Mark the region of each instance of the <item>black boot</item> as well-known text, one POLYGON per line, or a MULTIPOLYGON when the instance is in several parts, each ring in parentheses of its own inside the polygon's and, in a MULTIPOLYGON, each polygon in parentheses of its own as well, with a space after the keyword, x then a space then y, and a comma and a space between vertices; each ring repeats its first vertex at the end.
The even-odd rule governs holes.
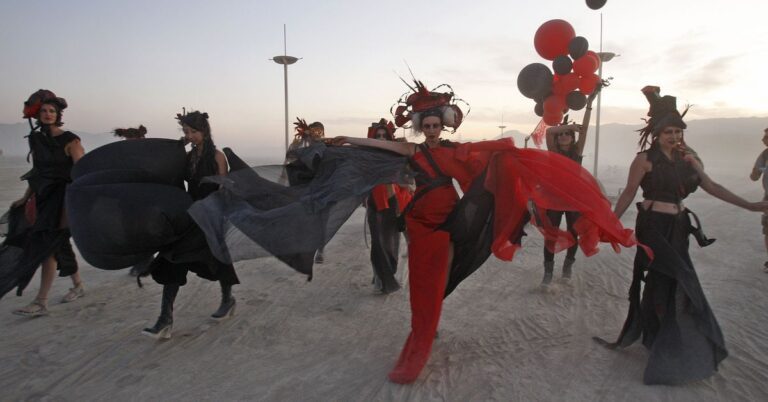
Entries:
POLYGON ((220 283, 222 296, 220 305, 216 311, 210 316, 213 318, 218 320, 226 318, 234 315, 236 301, 232 294, 232 285, 225 285, 220 283))
POLYGON ((572 272, 572 267, 575 261, 575 259, 566 257, 563 264, 562 278, 568 280, 572 279, 571 278, 572 272))
POLYGON ((141 334, 157 339, 169 339, 171 336, 171 332, 173 321, 173 305, 179 289, 179 285, 164 285, 163 290, 161 306, 161 313, 157 321, 153 327, 144 329, 141 334))
POLYGON ((547 286, 551 283, 553 276, 554 265, 554 261, 545 261, 544 263, 545 273, 544 271, 544 276, 541 283, 542 286, 547 286))

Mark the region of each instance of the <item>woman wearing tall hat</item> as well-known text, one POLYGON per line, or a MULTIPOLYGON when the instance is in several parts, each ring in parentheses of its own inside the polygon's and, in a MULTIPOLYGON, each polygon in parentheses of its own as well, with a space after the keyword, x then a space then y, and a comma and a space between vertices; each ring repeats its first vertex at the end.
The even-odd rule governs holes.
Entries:
POLYGON ((683 119, 685 112, 678 113, 675 97, 669 96, 660 97, 658 87, 647 86, 642 90, 650 104, 648 125, 640 130, 640 150, 631 165, 626 186, 614 208, 617 217, 621 217, 633 201, 638 188, 642 189, 642 201, 637 204, 636 232, 638 241, 652 249, 652 257, 639 251, 635 257, 633 278, 629 293, 629 313, 616 343, 608 343, 596 337, 598 342, 612 348, 629 346, 640 338, 650 353, 643 377, 646 384, 676 384, 707 378, 714 374, 727 352, 720 327, 708 303, 689 254, 689 238, 692 234, 700 246, 707 246, 715 240, 706 238, 694 213, 683 204, 684 200, 699 187, 716 198, 751 211, 764 211, 768 209, 768 202, 749 202, 731 192, 708 176, 699 157, 684 141, 684 132, 687 126, 683 119))

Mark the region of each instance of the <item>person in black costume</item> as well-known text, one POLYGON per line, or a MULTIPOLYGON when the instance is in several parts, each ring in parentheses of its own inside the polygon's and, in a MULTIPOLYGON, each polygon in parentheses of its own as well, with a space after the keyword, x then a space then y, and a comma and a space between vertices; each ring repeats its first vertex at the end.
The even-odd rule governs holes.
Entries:
MULTIPOLYGON (((153 327, 144 329, 142 333, 153 338, 170 338, 173 321, 173 305, 180 286, 186 284, 187 271, 194 271, 198 276, 221 283, 221 302, 219 307, 211 316, 215 319, 223 319, 234 314, 236 301, 232 294, 232 286, 240 283, 232 264, 226 264, 213 260, 193 264, 185 263, 173 263, 159 255, 152 263, 149 269, 154 280, 163 286, 163 292, 160 316, 153 327)), ((179 114, 177 118, 187 141, 193 145, 187 156, 186 177, 188 193, 193 200, 201 200, 218 189, 218 184, 202 182, 204 176, 227 175, 228 167, 225 155, 215 147, 212 137, 207 113, 195 111, 183 115, 179 114)))
MULTIPOLYGON (((374 188, 366 200, 366 217, 371 236, 371 248, 370 257, 374 275, 373 282, 375 289, 385 294, 392 293, 400 289, 400 285, 395 277, 399 257, 401 224, 400 219, 405 207, 411 199, 410 192, 405 188, 395 184, 384 184, 374 188)), ((368 131, 368 138, 386 141, 394 141, 395 125, 382 119, 372 124, 368 131)))
POLYGON ((60 276, 70 276, 73 286, 63 298, 62 303, 71 302, 85 295, 84 288, 70 240, 66 216, 64 212, 64 199, 66 187, 71 181, 70 173, 73 166, 85 153, 78 136, 73 133, 62 129, 62 112, 67 106, 66 101, 47 90, 50 95, 42 100, 38 110, 34 113, 37 123, 28 137, 33 166, 33 170, 26 176, 29 186, 23 197, 13 203, 13 207, 21 207, 34 196, 35 219, 31 227, 19 244, 25 251, 26 256, 18 266, 27 271, 26 277, 17 283, 19 295, 38 267, 42 262, 41 283, 36 298, 28 305, 14 311, 14 314, 33 317, 48 314, 47 305, 48 295, 58 268, 60 276))
MULTIPOLYGON (((296 151, 310 146, 316 142, 322 141, 325 137, 324 125, 321 122, 317 121, 307 125, 303 119, 299 119, 294 123, 296 132, 294 140, 289 147, 286 156, 285 163, 287 171, 297 172, 294 174, 285 173, 287 177, 287 183, 291 186, 306 184, 304 168, 292 169, 295 165, 296 159, 296 151)), ((319 264, 324 264, 324 246, 315 251, 314 258, 314 263, 319 264)))
POLYGON ((766 211, 768 202, 749 202, 737 196, 713 180, 705 173, 701 162, 694 151, 685 145, 682 135, 686 125, 676 107, 676 98, 669 96, 659 97, 659 87, 649 87, 642 89, 650 104, 648 125, 641 130, 641 151, 632 162, 626 187, 617 201, 614 211, 619 218, 633 201, 638 187, 642 187, 644 200, 637 204, 636 234, 639 242, 653 249, 653 259, 639 249, 635 257, 633 279, 629 292, 630 307, 624 326, 616 342, 609 343, 595 337, 595 340, 611 348, 628 346, 640 338, 650 353, 644 376, 644 384, 677 384, 707 378, 715 373, 719 364, 727 355, 722 333, 703 292, 688 252, 689 235, 693 234, 700 246, 706 246, 715 241, 704 236, 695 214, 683 206, 682 201, 699 187, 719 199, 751 211, 766 211))
MULTIPOLYGON (((598 87, 589 97, 586 105, 586 109, 581 125, 567 123, 567 114, 562 125, 548 128, 546 132, 546 144, 549 151, 558 153, 580 164, 583 158, 583 151, 586 141, 593 101, 600 88, 598 87), (575 132, 580 133, 577 141, 575 132)), ((552 226, 559 227, 564 214, 566 219, 567 229, 576 241, 577 235, 573 226, 579 217, 578 212, 568 211, 547 210, 546 214, 552 226)), ((550 249, 552 245, 550 240, 550 247, 543 247, 544 255, 544 276, 540 285, 547 286, 552 282, 554 267, 554 254, 550 249)), ((578 249, 578 242, 568 248, 562 269, 562 279, 570 280, 576 253, 578 249)))

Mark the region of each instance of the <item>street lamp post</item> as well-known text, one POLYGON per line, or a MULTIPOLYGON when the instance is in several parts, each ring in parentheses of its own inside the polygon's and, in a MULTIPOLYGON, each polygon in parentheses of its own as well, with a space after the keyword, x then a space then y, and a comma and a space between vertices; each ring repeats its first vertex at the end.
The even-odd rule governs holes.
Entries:
MULTIPOLYGON (((597 96, 596 128, 595 131, 595 141, 594 164, 593 175, 596 179, 598 176, 598 167, 599 145, 600 122, 601 110, 601 99, 602 91, 601 89, 597 96)), ((598 73, 600 80, 602 80, 602 72, 603 64, 620 55, 610 52, 603 52, 602 49, 603 25, 602 18, 602 12, 600 18, 600 50, 597 54, 600 59, 600 63, 598 73)))
POLYGON ((284 66, 284 86, 285 108, 285 150, 287 154, 289 143, 289 121, 288 98, 288 66, 297 62, 299 58, 287 55, 286 30, 285 23, 284 26, 284 55, 276 56, 271 59, 275 62, 284 66))

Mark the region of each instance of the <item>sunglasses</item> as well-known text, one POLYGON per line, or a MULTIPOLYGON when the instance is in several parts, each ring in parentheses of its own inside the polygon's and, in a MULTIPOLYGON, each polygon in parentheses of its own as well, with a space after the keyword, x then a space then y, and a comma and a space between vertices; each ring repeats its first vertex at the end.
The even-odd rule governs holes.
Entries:
POLYGON ((562 133, 558 133, 557 132, 556 137, 565 136, 572 136, 574 135, 570 132, 560 132, 562 133))
POLYGON ((435 129, 442 128, 442 124, 438 123, 433 123, 435 124, 423 124, 422 127, 424 129, 435 129))
POLYGON ((682 134, 684 131, 682 129, 676 128, 674 129, 666 129, 661 132, 664 134, 682 134))

